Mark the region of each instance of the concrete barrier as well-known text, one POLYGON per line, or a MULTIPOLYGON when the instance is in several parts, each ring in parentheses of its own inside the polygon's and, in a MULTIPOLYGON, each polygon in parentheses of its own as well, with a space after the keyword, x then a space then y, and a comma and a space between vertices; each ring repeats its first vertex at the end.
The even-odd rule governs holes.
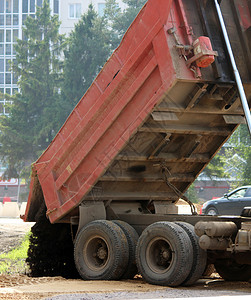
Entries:
POLYGON ((191 209, 189 205, 177 205, 178 209, 178 214, 182 214, 191 215, 191 209))
POLYGON ((22 202, 20 209, 20 215, 24 215, 25 213, 27 202, 22 202))
POLYGON ((2 209, 1 217, 9 217, 9 218, 13 217, 15 218, 20 216, 20 211, 18 205, 18 203, 16 202, 5 202, 7 203, 3 204, 2 209))

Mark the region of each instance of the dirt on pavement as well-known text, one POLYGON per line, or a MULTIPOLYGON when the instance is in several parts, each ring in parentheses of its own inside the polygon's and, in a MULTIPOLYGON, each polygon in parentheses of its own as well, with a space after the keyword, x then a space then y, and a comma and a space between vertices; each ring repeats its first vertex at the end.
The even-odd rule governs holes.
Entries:
MULTIPOLYGON (((38 299, 57 300, 80 300, 127 299, 151 299, 201 297, 234 296, 242 296, 251 294, 251 283, 243 282, 224 282, 216 273, 213 277, 201 280, 192 287, 183 287, 173 288, 149 285, 139 276, 133 280, 115 281, 84 281, 80 279, 67 279, 60 277, 49 277, 31 278, 24 274, 0 274, 0 299, 23 300, 34 300, 38 299)), ((21 241, 23 237, 30 229, 33 224, 24 222, 18 219, 0 219, 0 253, 7 252, 17 246, 21 241)))
MULTIPOLYGON (((0 288, 0 299, 25 300, 34 300, 38 299, 55 300, 67 300, 71 299, 78 300, 101 300, 106 299, 111 300, 120 299, 152 299, 175 298, 208 297, 231 296, 243 296, 251 294, 251 284, 246 282, 231 283, 223 281, 219 279, 209 280, 201 280, 192 287, 181 287, 175 288, 156 286, 151 285, 146 283, 140 278, 132 280, 116 281, 84 281, 80 279, 71 280, 59 277, 49 278, 30 278, 26 276, 12 276, 0 276, 0 281, 4 287, 0 288)), ((241 297, 237 298, 241 300, 241 297)))
POLYGON ((26 223, 24 222, 20 219, 14 219, 0 218, 0 254, 8 252, 13 249, 17 247, 21 242, 26 233, 29 232, 34 223, 26 223))

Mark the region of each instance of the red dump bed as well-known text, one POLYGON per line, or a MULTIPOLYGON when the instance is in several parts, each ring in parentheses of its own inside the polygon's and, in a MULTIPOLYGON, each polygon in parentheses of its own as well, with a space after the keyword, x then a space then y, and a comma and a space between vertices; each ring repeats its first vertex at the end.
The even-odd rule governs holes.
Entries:
MULTIPOLYGON (((244 119, 228 57, 213 2, 209 1, 149 0, 131 25, 118 48, 107 62, 89 89, 75 108, 48 148, 33 166, 29 197, 25 217, 26 221, 34 221, 42 202, 45 201, 50 222, 67 222, 70 217, 78 214, 77 206, 84 200, 121 201, 176 201, 180 195, 164 182, 161 172, 165 169, 170 181, 182 194, 187 189, 234 130, 244 119), (206 36, 210 38, 212 47, 207 54, 216 61, 206 68, 199 69, 196 64, 196 54, 192 44, 199 36, 206 36)), ((250 48, 251 27, 250 0, 227 1, 223 0, 221 4, 232 44, 249 101, 251 93, 250 76, 251 69, 250 48)))

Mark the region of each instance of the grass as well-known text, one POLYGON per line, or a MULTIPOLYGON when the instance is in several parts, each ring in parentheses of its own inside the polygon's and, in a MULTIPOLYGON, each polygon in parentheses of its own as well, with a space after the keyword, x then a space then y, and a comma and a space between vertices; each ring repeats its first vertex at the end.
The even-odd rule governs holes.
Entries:
POLYGON ((26 234, 21 243, 18 247, 14 249, 7 253, 1 254, 0 257, 0 274, 8 274, 25 273, 27 267, 25 261, 27 257, 27 253, 29 245, 29 239, 30 233, 26 234))

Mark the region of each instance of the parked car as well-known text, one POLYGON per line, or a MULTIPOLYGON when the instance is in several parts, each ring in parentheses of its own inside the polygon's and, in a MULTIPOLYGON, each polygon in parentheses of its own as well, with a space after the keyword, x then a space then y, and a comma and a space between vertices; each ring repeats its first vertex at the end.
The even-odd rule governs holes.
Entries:
POLYGON ((202 214, 209 215, 240 215, 244 207, 246 207, 251 206, 251 185, 249 186, 243 186, 236 189, 228 193, 224 194, 224 196, 220 198, 208 201, 203 204, 202 210, 202 214))

